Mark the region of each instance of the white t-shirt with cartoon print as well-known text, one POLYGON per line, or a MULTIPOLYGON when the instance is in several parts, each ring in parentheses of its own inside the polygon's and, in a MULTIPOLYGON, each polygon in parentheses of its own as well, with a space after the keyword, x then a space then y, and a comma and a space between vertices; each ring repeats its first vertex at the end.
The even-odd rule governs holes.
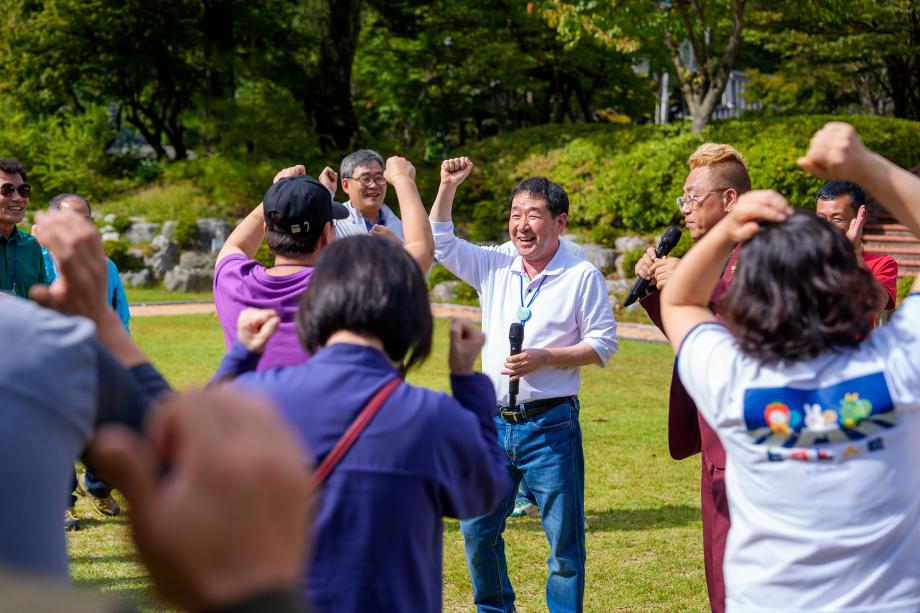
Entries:
POLYGON ((887 324, 875 330, 857 347, 787 366, 766 366, 742 354, 726 327, 713 323, 701 324, 687 336, 678 354, 679 377, 707 421, 717 432, 727 453, 726 480, 731 522, 724 560, 728 612, 869 611, 920 612, 920 294, 911 294, 887 324))

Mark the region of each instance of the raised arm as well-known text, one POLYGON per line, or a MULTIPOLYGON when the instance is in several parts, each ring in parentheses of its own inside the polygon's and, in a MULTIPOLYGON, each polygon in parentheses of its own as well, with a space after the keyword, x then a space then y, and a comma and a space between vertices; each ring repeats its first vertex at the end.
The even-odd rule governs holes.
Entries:
POLYGON ((427 272, 434 261, 434 252, 435 248, 431 230, 415 181, 415 167, 405 158, 393 156, 387 160, 384 175, 386 179, 395 189, 399 203, 402 219, 404 238, 404 247, 417 263, 423 272, 427 272))
MULTIPOLYGON (((254 258, 264 238, 264 215, 262 202, 241 221, 233 231, 218 254, 217 263, 230 255, 241 254, 250 259, 254 258)), ((298 165, 286 168, 278 172, 273 179, 273 184, 284 178, 306 174, 304 165, 298 165)))
POLYGON ((725 217, 685 255, 680 266, 676 268, 673 277, 661 293, 661 313, 666 335, 677 353, 686 335, 698 324, 716 319, 708 307, 708 303, 721 275, 721 264, 729 255, 733 246, 754 236, 759 228, 758 221, 781 222, 788 218, 793 212, 787 201, 774 191, 759 190, 742 194, 732 212, 725 217))
POLYGON ((452 221, 452 208, 454 197, 459 186, 468 176, 474 165, 468 157, 460 157, 446 160, 442 162, 441 171, 441 179, 438 192, 429 217, 432 222, 441 222, 452 221))
MULTIPOLYGON (((840 122, 830 122, 815 134, 811 141, 808 152, 797 162, 803 169, 819 177, 829 179, 846 179, 856 182, 872 194, 901 223, 909 229, 914 236, 920 237, 920 178, 865 147, 853 126, 840 122)), ((912 287, 912 292, 920 291, 920 275, 912 287)))

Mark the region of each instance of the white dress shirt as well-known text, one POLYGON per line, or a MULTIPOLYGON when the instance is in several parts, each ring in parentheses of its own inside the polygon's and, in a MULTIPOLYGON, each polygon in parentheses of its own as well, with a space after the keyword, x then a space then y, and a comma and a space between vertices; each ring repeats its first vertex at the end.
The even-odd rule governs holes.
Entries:
MULTIPOLYGON (((369 231, 366 225, 365 218, 349 201, 342 204, 348 209, 350 215, 347 219, 335 220, 336 238, 343 238, 349 236, 362 235, 366 235, 369 231)), ((404 238, 403 229, 401 221, 387 205, 382 204, 380 208, 380 214, 383 226, 392 231, 404 242, 404 238)))
MULTIPOLYGON (((521 255, 509 253, 501 247, 479 247, 455 236, 453 222, 431 222, 436 247, 435 258, 454 274, 477 290, 482 308, 482 327, 486 337, 482 360, 484 373, 493 381, 499 403, 508 403, 508 377, 500 374, 509 353, 508 333, 511 324, 518 321, 516 314, 521 304, 521 286, 525 306, 530 303, 531 317, 525 324, 523 348, 565 348, 585 342, 593 348, 603 367, 617 349, 616 327, 602 274, 589 263, 574 256, 564 248, 559 249, 543 271, 532 279, 527 279, 521 255)), ((544 367, 521 378, 518 403, 577 394, 580 387, 580 367, 544 367)))

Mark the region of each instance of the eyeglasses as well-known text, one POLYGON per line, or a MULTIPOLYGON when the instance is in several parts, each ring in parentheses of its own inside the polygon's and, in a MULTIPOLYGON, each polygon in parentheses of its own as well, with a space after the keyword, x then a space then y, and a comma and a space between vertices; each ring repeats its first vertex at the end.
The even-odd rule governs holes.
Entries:
POLYGON ((687 207, 691 208, 695 205, 697 205, 709 195, 709 194, 723 192, 731 188, 722 188, 710 191, 702 194, 690 193, 685 196, 678 196, 676 200, 677 207, 682 210, 687 207))
POLYGON ((23 198, 27 199, 30 198, 32 192, 32 188, 29 184, 23 183, 18 186, 15 186, 11 183, 5 183, 0 186, 0 195, 7 198, 11 197, 16 191, 23 198))
POLYGON ((375 184, 381 186, 386 184, 386 180, 383 175, 371 176, 366 175, 359 177, 345 177, 354 180, 358 182, 365 187, 369 187, 375 184))

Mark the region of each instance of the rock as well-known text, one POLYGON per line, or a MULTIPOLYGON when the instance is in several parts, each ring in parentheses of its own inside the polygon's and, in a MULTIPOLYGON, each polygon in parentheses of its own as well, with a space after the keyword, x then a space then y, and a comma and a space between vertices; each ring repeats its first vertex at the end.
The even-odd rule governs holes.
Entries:
POLYGON ((111 231, 103 231, 101 237, 103 242, 108 241, 117 241, 121 239, 121 235, 113 230, 111 231))
POLYGON ((109 224, 113 223, 117 216, 113 213, 108 213, 110 214, 106 214, 103 218, 103 221, 108 224, 109 224))
POLYGON ((213 284, 213 273, 202 269, 192 269, 176 266, 166 273, 164 280, 164 288, 169 291, 190 292, 202 292, 210 290, 213 284))
POLYGON ((144 260, 146 266, 150 268, 152 273, 156 279, 164 279, 167 272, 176 266, 179 260, 179 254, 177 244, 162 235, 157 235, 151 243, 154 252, 144 260))
POLYGON ((146 243, 150 242, 159 232, 160 228, 160 224, 148 222, 135 222, 125 234, 126 239, 133 244, 146 243))
POLYGON ((145 268, 136 272, 123 272, 119 275, 124 286, 133 288, 140 287, 148 287, 154 284, 153 276, 149 269, 145 268))
POLYGON ((593 265, 605 275, 609 274, 615 270, 616 255, 614 250, 596 244, 588 243, 581 246, 584 252, 584 258, 593 265))
POLYGON ((218 251, 223 245, 232 230, 227 222, 219 219, 199 219, 194 240, 199 249, 205 251, 218 251))
POLYGON ((440 282, 431 289, 431 301, 436 302, 449 303, 457 299, 458 289, 462 282, 455 280, 440 282))
POLYGON ((215 267, 217 252, 212 252, 187 251, 182 253, 179 258, 179 266, 190 269, 201 269, 213 271, 215 267))
POLYGON ((612 280, 606 280, 607 291, 609 295, 621 296, 625 296, 633 285, 634 281, 627 279, 614 279, 612 280))
POLYGON ((161 232, 163 236, 170 240, 175 240, 176 222, 171 220, 163 223, 161 232))
POLYGON ((615 239, 614 243, 616 250, 622 253, 639 249, 646 250, 650 245, 648 242, 637 236, 625 236, 615 239))

